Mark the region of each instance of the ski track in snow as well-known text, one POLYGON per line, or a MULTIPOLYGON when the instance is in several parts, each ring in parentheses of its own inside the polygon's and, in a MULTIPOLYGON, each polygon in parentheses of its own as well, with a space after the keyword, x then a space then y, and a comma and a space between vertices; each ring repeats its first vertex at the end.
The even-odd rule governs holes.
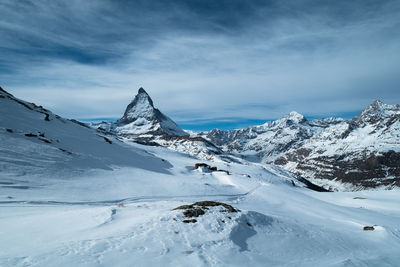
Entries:
POLYGON ((245 193, 239 194, 222 194, 198 195, 176 196, 147 196, 133 197, 116 200, 96 201, 80 201, 76 202, 60 201, 22 201, 24 200, 16 201, 0 201, 0 205, 10 206, 10 204, 22 204, 31 206, 54 205, 71 205, 73 206, 78 205, 109 206, 119 204, 129 204, 141 202, 150 202, 172 200, 184 200, 188 201, 203 198, 209 198, 215 201, 232 201, 237 200, 253 192, 262 185, 261 185, 245 193))
MULTIPOLYGON (((1 205, 5 212, 0 219, 0 226, 2 218, 10 219, 9 214, 10 209, 20 210, 29 223, 35 222, 33 226, 27 227, 27 234, 36 236, 35 229, 40 228, 35 220, 46 222, 42 229, 50 228, 40 234, 49 235, 37 244, 48 244, 22 256, 7 257, 0 251, 0 266, 54 266, 54 264, 85 266, 128 266, 169 265, 219 266, 223 265, 238 266, 248 265, 255 266, 309 266, 314 263, 323 266, 377 266, 393 266, 399 259, 394 252, 395 248, 399 248, 399 230, 394 224, 378 226, 374 232, 362 232, 363 218, 369 218, 370 222, 375 218, 400 221, 400 212, 395 213, 393 218, 383 210, 376 206, 371 209, 351 207, 348 202, 351 196, 356 196, 360 192, 348 194, 330 193, 345 201, 341 203, 331 203, 330 197, 324 199, 323 193, 297 191, 284 193, 285 189, 278 186, 272 192, 269 185, 260 185, 244 193, 238 194, 227 194, 179 196, 135 197, 109 201, 75 202, 61 202, 21 203, 11 206, 7 202, 1 205), (234 204, 244 211, 231 215, 231 220, 224 214, 214 212, 206 215, 195 224, 182 224, 180 211, 170 211, 181 203, 191 203, 206 198, 234 204), (303 203, 319 211, 323 205, 326 214, 335 217, 328 219, 329 223, 324 226, 317 214, 308 217, 306 210, 297 210, 303 203), (83 225, 74 225, 66 229, 65 236, 56 229, 63 220, 74 222, 77 218, 83 225), (365 250, 371 252, 371 248, 376 249, 387 241, 388 245, 377 255, 359 252, 365 250), (292 203, 291 197, 299 202, 295 208, 298 214, 290 214, 292 210, 286 205, 292 203), (314 206, 308 198, 316 200, 315 195, 322 201, 314 206), (61 242, 45 242, 54 238, 64 240, 61 242), (273 195, 266 198, 259 198, 269 193, 273 195), (262 207, 261 199, 264 199, 266 207, 262 207), (283 194, 281 199, 275 199, 278 194, 283 194), (304 218, 296 216, 305 212, 304 218), (249 210, 249 206, 253 206, 256 211, 249 210), (345 232, 336 231, 336 227, 340 228, 345 232), (124 203, 124 207, 119 207, 118 203, 124 203), (265 215, 267 210, 273 215, 265 215), (312 217, 315 222, 310 224, 312 217)), ((377 196, 385 198, 385 192, 372 192, 377 196)), ((10 255, 21 254, 7 250, 10 255)), ((351 198, 351 202, 364 201, 351 198)), ((34 247, 25 245, 26 251, 34 247)), ((363 196, 370 192, 362 192, 363 196)), ((22 223, 14 220, 17 225, 22 223)))

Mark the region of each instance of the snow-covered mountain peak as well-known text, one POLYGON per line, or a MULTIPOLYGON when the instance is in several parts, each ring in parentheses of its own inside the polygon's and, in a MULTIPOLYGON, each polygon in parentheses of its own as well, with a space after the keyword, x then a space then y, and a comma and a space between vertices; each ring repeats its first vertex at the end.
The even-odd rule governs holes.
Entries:
POLYGON ((138 91, 137 95, 135 97, 127 107, 123 116, 119 121, 119 122, 124 123, 129 123, 134 121, 138 119, 139 118, 143 118, 152 119, 154 116, 155 110, 154 105, 152 100, 145 90, 141 87, 138 91))
POLYGON ((123 117, 116 122, 106 122, 95 124, 91 124, 91 126, 105 133, 116 136, 125 140, 154 146, 162 146, 170 148, 176 151, 182 152, 204 159, 213 159, 217 155, 224 153, 212 143, 199 136, 192 136, 183 130, 171 119, 165 115, 159 110, 155 108, 152 100, 147 92, 141 87, 134 99, 127 107, 123 117))
POLYGON ((395 105, 390 105, 386 104, 379 100, 375 100, 372 104, 368 105, 362 112, 361 115, 372 114, 382 114, 384 115, 388 110, 389 112, 392 111, 394 109, 396 109, 395 105))
POLYGON ((400 108, 399 104, 393 105, 386 104, 379 100, 376 100, 362 111, 358 117, 359 121, 369 122, 373 123, 379 120, 379 119, 386 118, 393 115, 400 115, 400 108))
POLYGON ((183 136, 188 134, 181 129, 179 127, 175 122, 155 108, 152 100, 148 93, 142 88, 140 88, 133 101, 128 105, 122 118, 117 121, 117 131, 124 135, 130 135, 155 134, 159 135, 165 134, 183 136))
POLYGON ((295 111, 293 111, 288 114, 280 119, 270 122, 265 123, 264 126, 269 127, 278 127, 276 126, 283 127, 290 126, 296 124, 301 124, 307 122, 307 119, 301 114, 295 111))
POLYGON ((137 98, 144 102, 147 102, 150 106, 154 107, 153 101, 152 100, 148 93, 141 87, 140 87, 137 94, 135 98, 137 98))
POLYGON ((284 117, 284 119, 289 120, 290 120, 296 123, 300 123, 306 121, 306 118, 301 114, 295 111, 293 111, 291 112, 284 117))
POLYGON ((140 87, 138 91, 138 94, 147 94, 148 95, 146 91, 145 91, 143 87, 140 87))

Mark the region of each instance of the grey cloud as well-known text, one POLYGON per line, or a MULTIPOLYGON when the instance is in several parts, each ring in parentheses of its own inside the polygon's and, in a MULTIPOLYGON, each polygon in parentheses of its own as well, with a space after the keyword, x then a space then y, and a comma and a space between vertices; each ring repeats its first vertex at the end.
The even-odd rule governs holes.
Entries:
POLYGON ((159 108, 178 121, 199 120, 218 120, 222 118, 263 119, 277 118, 293 110, 312 116, 327 116, 356 111, 378 98, 390 103, 400 103, 400 97, 397 92, 400 84, 400 3, 396 1, 158 1, 29 1, 19 2, 3 0, 1 9, 0 32, 5 38, 0 39, 0 78, 2 86, 19 96, 45 105, 64 116, 77 118, 118 117, 141 85, 146 88, 159 108))

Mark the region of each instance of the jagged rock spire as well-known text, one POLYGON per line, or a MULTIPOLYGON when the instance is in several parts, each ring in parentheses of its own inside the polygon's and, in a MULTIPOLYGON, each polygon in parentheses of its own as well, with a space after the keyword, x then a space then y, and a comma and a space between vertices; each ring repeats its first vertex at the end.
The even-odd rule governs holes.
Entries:
POLYGON ((121 123, 129 123, 134 121, 141 117, 143 118, 152 119, 154 115, 155 108, 153 102, 151 98, 145 90, 141 87, 138 91, 137 95, 135 97, 127 107, 122 118, 118 121, 121 123))
POLYGON ((119 126, 119 127, 123 128, 126 133, 130 132, 133 133, 139 132, 144 133, 147 131, 156 134, 185 135, 187 135, 176 123, 162 113, 156 108, 155 108, 152 100, 148 93, 141 87, 133 100, 127 107, 122 118, 116 122, 119 126))

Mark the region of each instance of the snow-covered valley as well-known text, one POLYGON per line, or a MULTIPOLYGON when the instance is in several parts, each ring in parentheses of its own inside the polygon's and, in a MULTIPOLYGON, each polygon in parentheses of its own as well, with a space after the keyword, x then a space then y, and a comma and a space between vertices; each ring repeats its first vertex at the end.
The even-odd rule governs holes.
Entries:
MULTIPOLYGON (((261 266, 269 265, 280 266, 309 266, 313 264, 320 266, 395 266, 399 263, 400 235, 399 191, 377 191, 350 193, 318 193, 282 182, 276 177, 266 173, 260 177, 249 178, 239 175, 188 173, 183 169, 174 168, 173 175, 157 175, 130 169, 123 169, 112 171, 100 171, 84 177, 69 178, 56 184, 41 181, 40 185, 30 189, 2 188, 1 194, 15 197, 1 201, 1 249, 0 262, 2 266, 53 266, 57 264, 84 266, 183 266, 191 264, 198 266, 244 265, 261 266), (171 210, 179 205, 196 202, 202 200, 213 200, 231 204, 242 212, 231 214, 211 210, 198 218, 196 223, 183 223, 181 212, 171 210), (374 225, 375 231, 362 231, 365 225, 374 225)), ((179 162, 184 158, 176 157, 179 162)))
POLYGON ((76 122, 59 117, 45 109, 15 98, 3 91, 0 98, 0 266, 248 266, 398 266, 400 262, 400 189, 347 192, 319 192, 311 190, 293 174, 273 165, 249 162, 242 159, 229 161, 216 157, 206 160, 160 146, 143 145, 111 136, 76 122), (202 201, 215 201, 210 204, 198 204, 177 209, 177 207, 202 201))
POLYGON ((192 264, 199 266, 266 266, 396 266, 400 261, 400 224, 399 191, 368 191, 345 193, 320 193, 298 186, 294 187, 287 179, 258 166, 244 166, 221 163, 217 165, 230 171, 230 175, 223 172, 205 172, 187 169, 198 161, 163 148, 153 148, 151 152, 170 161, 172 167, 169 174, 157 173, 136 168, 124 167, 111 170, 93 170, 76 176, 54 177, 45 177, 30 175, 10 178, 2 175, 1 204, 2 215, 0 220, 1 238, 0 266, 52 266, 60 264, 64 266, 185 266, 192 264), (183 223, 184 218, 181 211, 173 209, 181 205, 206 200, 218 201, 232 205, 241 212, 220 212, 220 208, 211 208, 194 223, 183 223), (363 226, 374 226, 374 231, 364 231, 363 226), (14 186, 24 184, 24 188, 14 186))

